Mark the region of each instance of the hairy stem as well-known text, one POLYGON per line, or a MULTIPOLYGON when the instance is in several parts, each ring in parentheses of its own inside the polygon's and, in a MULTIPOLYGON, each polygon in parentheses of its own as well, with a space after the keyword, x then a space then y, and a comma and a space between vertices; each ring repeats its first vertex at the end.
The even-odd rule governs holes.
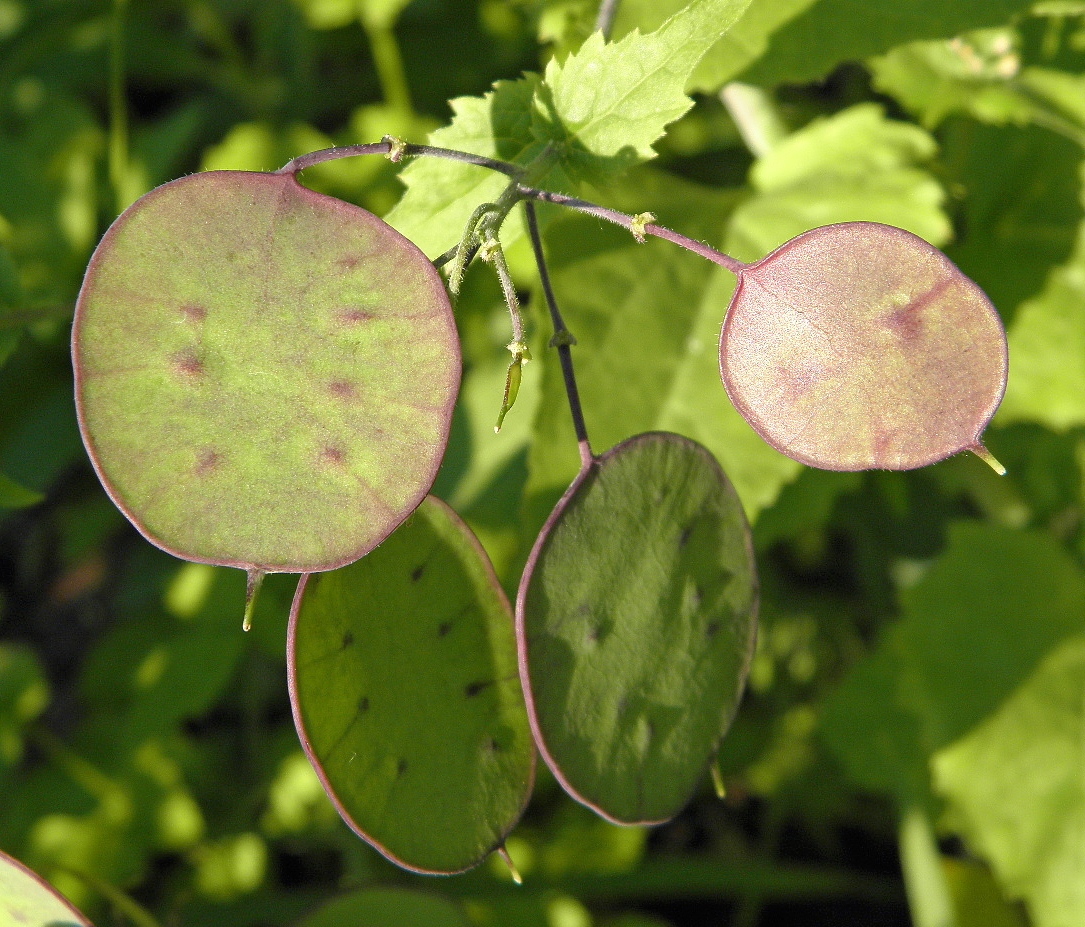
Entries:
POLYGON ((283 174, 295 174, 317 164, 349 157, 374 154, 393 155, 396 161, 401 157, 426 156, 458 161, 493 170, 513 178, 519 178, 523 172, 522 168, 508 162, 460 151, 425 145, 403 144, 387 136, 382 142, 375 143, 335 147, 316 151, 293 159, 274 173, 283 174))
POLYGON ((640 232, 669 241, 729 270, 737 275, 746 267, 744 263, 707 245, 652 222, 640 223, 637 217, 569 196, 519 185, 518 189, 525 199, 537 200, 567 207, 621 226, 635 233, 640 232))
POLYGON ((602 31, 604 39, 609 41, 617 11, 620 4, 620 0, 602 0, 598 13, 595 28, 596 31, 602 31))
POLYGON ((571 346, 575 341, 565 324, 556 300, 546 262, 537 220, 534 202, 526 200, 524 204, 529 234, 545 297, 549 310, 554 330, 554 337, 550 343, 557 348, 575 432, 580 450, 582 469, 588 467, 594 459, 589 440, 579 395, 571 354, 571 346))

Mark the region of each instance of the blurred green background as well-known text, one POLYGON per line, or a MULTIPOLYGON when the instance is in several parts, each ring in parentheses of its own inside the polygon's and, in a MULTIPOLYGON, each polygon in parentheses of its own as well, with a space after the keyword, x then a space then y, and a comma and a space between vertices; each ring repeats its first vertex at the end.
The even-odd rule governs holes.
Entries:
MULTIPOLYGON (((662 222, 752 261, 804 228, 870 218, 909 228, 941 247, 989 293, 1010 329, 1011 375, 1006 401, 984 440, 1010 472, 1002 479, 968 456, 913 473, 835 474, 804 469, 768 449, 731 410, 715 371, 715 346, 732 279, 662 241, 638 246, 625 233, 580 216, 547 215, 546 240, 559 297, 573 333, 588 423, 597 451, 643 429, 670 428, 705 442, 730 472, 753 522, 763 586, 762 630, 746 697, 720 757, 727 797, 718 801, 709 782, 675 822, 653 829, 611 827, 568 799, 543 769, 528 814, 507 844, 526 881, 517 889, 499 859, 466 876, 437 880, 395 870, 340 823, 298 746, 287 699, 283 642, 294 578, 269 577, 249 636, 240 633, 243 574, 174 560, 143 542, 104 495, 86 459, 75 422, 68 343, 72 310, 89 253, 116 214, 149 188, 194 170, 274 168, 311 149, 396 136, 418 142, 451 119, 450 98, 480 95, 577 48, 593 27, 596 4, 570 0, 0 0, 0 847, 46 875, 101 925, 142 923, 133 900, 165 927, 288 925, 342 890, 389 885, 447 894, 476 926, 621 927, 900 925, 923 927, 1058 927, 1085 924, 1085 752, 1085 589, 1082 479, 1085 468, 1085 263, 1081 187, 1085 118, 1085 2, 980 0, 850 3, 846 0, 755 0, 734 33, 711 53, 689 82, 697 103, 656 146, 660 158, 587 192, 614 207, 656 213, 662 222)), ((466 378, 446 462, 435 489, 478 531, 509 591, 547 511, 576 470, 576 451, 529 254, 521 238, 508 255, 530 317, 533 355, 516 408, 493 436, 507 356, 507 316, 487 267, 471 269, 458 308, 466 378)), ((340 161, 305 173, 305 183, 385 215, 403 194, 394 164, 377 158, 340 161)), ((625 0, 614 36, 657 28, 679 0, 625 0)), ((459 232, 402 207, 398 224, 438 240, 459 232)), ((437 909, 390 922, 444 925, 437 909)), ((324 925, 363 922, 328 910, 324 925)))

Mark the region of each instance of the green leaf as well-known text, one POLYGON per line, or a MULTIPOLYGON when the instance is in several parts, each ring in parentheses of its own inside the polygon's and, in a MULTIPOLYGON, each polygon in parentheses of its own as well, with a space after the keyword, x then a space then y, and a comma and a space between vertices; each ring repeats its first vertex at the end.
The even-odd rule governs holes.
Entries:
POLYGON ((760 261, 742 268, 720 337, 720 370, 731 400, 755 430, 771 445, 803 463, 831 470, 915 469, 965 450, 981 450, 980 437, 1002 397, 1006 382, 1007 360, 1005 334, 996 311, 982 291, 937 250, 918 237, 893 226, 860 222, 830 225, 801 234, 760 261))
POLYGON ((502 843, 526 805, 533 779, 534 751, 518 678, 510 607, 477 540, 447 506, 431 497, 380 547, 348 568, 304 577, 296 596, 289 637, 291 697, 300 738, 327 791, 348 824, 389 859, 416 871, 449 873, 471 868, 502 843))
MULTIPOLYGON (((943 180, 949 189, 965 191, 956 225, 960 235, 945 251, 964 272, 983 287, 1009 325, 1022 301, 1041 292, 1050 270, 1070 258, 1082 218, 1081 177, 1082 148, 1077 144, 1038 127, 988 126, 965 118, 948 121, 942 131, 942 163, 948 173, 943 180)), ((1016 355, 1011 355, 1011 366, 1016 366, 1016 355)))
POLYGON ((456 904, 435 895, 398 888, 370 888, 335 898, 302 920, 296 927, 387 927, 470 927, 462 909, 456 904))
MULTIPOLYGON (((748 5, 739 19, 701 60, 688 81, 686 90, 714 93, 725 83, 739 74, 766 52, 773 32, 817 1, 815 0, 759 0, 748 5)), ((615 23, 614 36, 623 36, 636 27, 645 32, 654 29, 668 17, 684 7, 689 0, 622 0, 615 23)))
POLYGON ((948 548, 917 585, 902 595, 904 617, 898 629, 900 656, 903 665, 902 698, 923 719, 925 740, 929 749, 938 749, 963 735, 997 709, 1055 645, 1085 628, 1085 579, 1080 568, 1049 534, 962 522, 951 529, 948 548))
POLYGON ((756 260, 802 232, 823 225, 848 221, 874 221, 903 228, 938 246, 950 237, 950 225, 942 209, 944 194, 940 186, 921 165, 933 158, 937 146, 929 134, 914 125, 886 118, 880 106, 867 103, 851 107, 827 118, 819 119, 791 135, 756 162, 749 176, 757 195, 739 207, 732 218, 726 251, 741 260, 756 260))
POLYGON ((27 488, 16 482, 0 472, 0 509, 17 509, 29 507, 38 504, 45 498, 43 494, 27 488))
POLYGON ((948 38, 970 30, 1005 24, 1012 16, 1028 11, 1033 0, 957 0, 948 4, 940 0, 913 0, 905 4, 892 0, 818 0, 774 31, 768 52, 740 76, 743 80, 768 86, 783 82, 800 83, 820 79, 842 62, 857 61, 886 52, 902 43, 925 39, 948 38))
POLYGON ((538 538, 523 577, 517 601, 517 629, 523 681, 537 743, 552 770, 572 796, 617 823, 656 823, 673 817, 690 798, 734 715, 752 657, 756 623, 757 585, 749 529, 735 492, 709 452, 680 436, 657 433, 635 437, 595 461, 570 487, 538 538))
POLYGON ((999 421, 1029 420, 1038 422, 1061 431, 1085 423, 1085 223, 1079 226, 1077 241, 1070 262, 1052 271, 1042 292, 1021 305, 1009 330, 1011 376, 999 421))
MULTIPOLYGON (((467 221, 477 206, 497 199, 510 182, 507 177, 484 168, 436 158, 417 158, 399 174, 407 189, 402 198, 386 217, 387 221, 433 259, 461 240, 467 221)), ((520 80, 496 82, 493 90, 481 97, 461 97, 449 101, 454 115, 451 124, 430 134, 429 144, 462 151, 523 165, 530 163, 544 147, 531 133, 531 103, 540 81, 538 75, 528 74, 520 80)), ((502 231, 502 241, 507 249, 524 231, 519 213, 509 218, 502 231)))
POLYGON ((1035 927, 1074 927, 1085 920, 1085 893, 1081 876, 1085 862, 1085 793, 1081 773, 1084 760, 1081 733, 1085 723, 1085 639, 1079 636, 1067 641, 1047 657, 998 712, 965 737, 937 754, 933 767, 937 789, 947 797, 970 845, 990 861, 1008 895, 1026 900, 1035 927))
POLYGON ((0 852, 0 913, 9 924, 16 924, 22 927, 91 927, 90 922, 54 889, 39 876, 8 855, 0 852))
POLYGON ((601 32, 593 33, 579 50, 561 62, 553 58, 545 71, 545 83, 536 95, 536 118, 532 128, 538 136, 561 146, 569 175, 591 177, 600 174, 599 159, 603 159, 606 172, 655 157, 652 144, 662 136, 667 125, 682 116, 693 104, 684 91, 690 75, 702 56, 741 17, 751 0, 698 0, 668 19, 657 30, 644 36, 634 31, 615 43, 605 43, 601 32))
POLYGON ((874 792, 892 795, 905 804, 921 798, 928 792, 928 773, 920 720, 902 701, 900 693, 901 662, 898 639, 890 633, 870 656, 859 662, 824 703, 820 729, 821 738, 838 758, 851 779, 862 788, 874 792))
POLYGON ((154 543, 187 559, 274 571, 294 572, 332 568, 363 556, 399 524, 429 490, 443 454, 461 369, 457 333, 441 277, 413 244, 366 211, 305 189, 292 176, 214 171, 177 180, 146 195, 115 222, 95 253, 78 303, 73 338, 77 400, 85 443, 105 487, 141 532, 154 543))

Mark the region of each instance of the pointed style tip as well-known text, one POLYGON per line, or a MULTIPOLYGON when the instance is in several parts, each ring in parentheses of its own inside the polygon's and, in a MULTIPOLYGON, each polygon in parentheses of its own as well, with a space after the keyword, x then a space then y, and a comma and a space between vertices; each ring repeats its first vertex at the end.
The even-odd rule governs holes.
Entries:
POLYGON ((718 763, 714 760, 711 766, 711 775, 714 789, 718 799, 722 801, 726 798, 726 789, 721 770, 720 769, 718 763))
POLYGON ((250 632, 252 625, 252 619, 258 594, 266 573, 256 568, 248 569, 247 577, 246 596, 243 623, 243 631, 250 632))
POLYGON ((503 844, 498 847, 496 852, 500 855, 508 867, 512 878, 516 885, 523 885, 523 877, 514 863, 505 846, 503 844))
POLYGON ((994 472, 1000 476, 1006 475, 1006 469, 982 443, 976 443, 978 444, 968 449, 975 455, 989 465, 994 472))

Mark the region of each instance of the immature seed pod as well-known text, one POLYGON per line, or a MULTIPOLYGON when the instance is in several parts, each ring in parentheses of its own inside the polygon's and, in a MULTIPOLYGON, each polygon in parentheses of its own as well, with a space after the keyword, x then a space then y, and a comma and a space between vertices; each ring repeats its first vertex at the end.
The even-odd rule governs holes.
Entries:
POLYGON ((989 457, 979 438, 1004 396, 1008 365, 1006 338, 1000 318, 983 291, 938 250, 908 231, 876 223, 851 222, 814 229, 791 240, 763 259, 742 269, 721 333, 720 364, 722 380, 735 407, 768 443, 799 462, 831 470, 911 469, 935 462, 967 449, 989 457))

